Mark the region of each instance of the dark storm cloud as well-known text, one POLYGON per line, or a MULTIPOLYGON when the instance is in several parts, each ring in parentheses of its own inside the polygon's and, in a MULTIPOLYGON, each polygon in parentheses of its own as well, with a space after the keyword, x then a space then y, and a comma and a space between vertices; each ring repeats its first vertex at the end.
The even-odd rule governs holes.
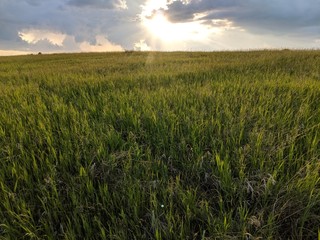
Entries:
POLYGON ((208 21, 206 22, 210 24, 210 20, 219 19, 227 19, 233 21, 234 24, 247 30, 258 33, 267 32, 269 31, 275 34, 285 33, 289 33, 293 34, 297 31, 304 31, 316 35, 320 33, 320 0, 270 0, 266 1, 258 0, 216 0, 192 0, 188 3, 183 3, 183 1, 177 0, 168 5, 168 9, 164 11, 170 20, 174 22, 178 22, 193 21, 195 14, 206 14, 201 18, 208 21), (309 28, 309 32, 305 30, 309 28))

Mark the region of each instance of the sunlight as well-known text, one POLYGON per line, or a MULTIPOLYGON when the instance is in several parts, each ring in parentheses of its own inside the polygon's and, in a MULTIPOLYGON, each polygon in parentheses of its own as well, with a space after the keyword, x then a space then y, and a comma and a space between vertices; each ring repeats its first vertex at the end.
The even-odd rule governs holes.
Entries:
POLYGON ((142 8, 143 10, 141 14, 142 23, 147 30, 151 37, 161 40, 162 43, 168 43, 186 41, 193 41, 204 42, 208 40, 210 34, 223 32, 220 27, 213 27, 208 25, 202 24, 203 22, 197 19, 200 17, 196 15, 194 21, 189 22, 177 23, 173 23, 168 20, 164 13, 164 10, 167 9, 167 5, 168 1, 165 0, 161 1, 149 0, 142 8))
POLYGON ((144 17, 153 15, 152 14, 154 10, 155 11, 161 9, 167 9, 167 5, 168 1, 166 0, 149 0, 143 5, 142 6, 142 14, 140 14, 144 17))
POLYGON ((172 23, 166 19, 166 17, 159 11, 154 14, 153 18, 145 18, 143 23, 146 28, 151 35, 165 42, 179 41, 188 40, 198 41, 205 40, 211 31, 205 26, 197 22, 176 23, 172 23))

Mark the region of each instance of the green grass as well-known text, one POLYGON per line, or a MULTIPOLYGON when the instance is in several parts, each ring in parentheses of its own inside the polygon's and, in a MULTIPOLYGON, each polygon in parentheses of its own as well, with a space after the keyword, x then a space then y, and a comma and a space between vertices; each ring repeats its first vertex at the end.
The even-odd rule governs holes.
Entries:
POLYGON ((0 59, 0 239, 260 239, 318 239, 320 233, 320 51, 257 51, 250 52, 192 53, 141 53, 137 52, 92 54, 75 54, 5 57, 0 59))

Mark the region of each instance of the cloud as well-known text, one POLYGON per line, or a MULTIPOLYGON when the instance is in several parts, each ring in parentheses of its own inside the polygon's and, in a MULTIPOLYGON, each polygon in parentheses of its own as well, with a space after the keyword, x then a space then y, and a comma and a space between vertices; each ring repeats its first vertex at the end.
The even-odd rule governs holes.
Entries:
POLYGON ((38 6, 42 3, 44 2, 41 0, 26 0, 27 3, 33 6, 38 6))
POLYGON ((107 37, 98 34, 95 38, 95 42, 93 43, 87 41, 77 42, 74 36, 68 35, 63 35, 63 42, 62 39, 62 34, 56 33, 52 33, 46 30, 32 30, 23 35, 24 41, 22 41, 23 44, 18 48, 14 45, 7 43, 3 45, 4 49, 0 49, 0 55, 15 55, 35 53, 41 52, 46 53, 53 53, 76 52, 105 52, 124 51, 124 48, 120 45, 112 42, 107 39, 107 37), (57 40, 56 44, 52 43, 57 40), (20 50, 13 49, 15 48, 20 49, 20 50))
POLYGON ((170 21, 175 22, 184 22, 193 21, 196 15, 202 14, 204 19, 209 14, 217 11, 221 11, 226 10, 230 8, 234 8, 240 0, 236 1, 232 0, 218 0, 214 1, 210 0, 192 0, 188 1, 178 0, 174 0, 167 4, 167 6, 163 9, 166 15, 170 21))
POLYGON ((266 32, 277 34, 293 34, 299 31, 303 31, 307 28, 314 27, 314 31, 308 33, 311 34, 319 34, 320 28, 319 24, 320 20, 320 1, 316 0, 289 0, 271 0, 267 1, 249 0, 218 0, 214 1, 210 0, 191 0, 187 3, 181 0, 175 0, 168 4, 165 10, 163 9, 166 16, 173 22, 180 22, 193 21, 197 15, 202 14, 201 20, 206 20, 205 24, 216 19, 226 19, 238 26, 254 33, 268 33, 266 32))
POLYGON ((96 36, 96 43, 94 44, 92 44, 88 42, 83 42, 79 44, 81 51, 88 52, 98 52, 117 51, 121 51, 125 50, 121 46, 110 42, 106 37, 102 36, 96 36))
MULTIPOLYGON (((123 0, 109 0, 105 1, 101 0, 73 2, 73 4, 77 4, 80 6, 70 5, 71 0, 0 0, 0 49, 7 49, 8 46, 17 50, 25 50, 29 48, 33 49, 34 47, 39 46, 39 43, 35 44, 36 41, 46 39, 51 51, 53 44, 61 45, 61 40, 57 42, 56 37, 45 36, 44 31, 61 34, 74 37, 76 44, 84 42, 88 42, 93 46, 96 42, 96 36, 101 35, 107 35, 109 41, 128 48, 132 47, 133 43, 141 39, 140 33, 142 32, 142 28, 138 22, 131 21, 140 11, 140 6, 144 0, 139 0, 127 2, 123 0), (34 37, 27 34, 32 30, 42 31, 39 33, 33 32, 34 37), (127 6, 130 10, 123 10, 127 6), (104 8, 101 8, 102 4, 104 8)), ((68 46, 74 49, 71 45, 71 41, 69 41, 68 46)))
MULTIPOLYGON (((112 45, 127 49, 138 48, 142 38, 152 50, 212 50, 221 46, 238 47, 250 45, 249 40, 255 46, 261 46, 253 43, 265 38, 266 46, 291 46, 303 48, 314 47, 319 47, 319 42, 315 40, 320 38, 320 0, 271 0, 267 1, 255 0, 134 0, 130 1, 120 0, 0 0, 0 49, 26 52, 31 51, 51 52, 56 51, 81 51, 80 44, 83 47, 99 49, 103 44, 99 36, 108 36, 107 40, 112 45), (150 18, 156 14, 158 9, 167 19, 169 23, 153 27, 147 26, 141 16, 150 18), (160 39, 161 32, 166 33, 168 29, 173 33, 180 36, 179 41, 172 42, 167 35, 160 39), (194 30, 186 27, 186 32, 191 34, 179 34, 185 26, 196 26, 194 30), (198 32, 202 29, 207 31, 200 32, 209 32, 204 37, 198 32), (205 37, 207 42, 199 41, 205 37), (243 39, 243 44, 237 39, 243 39)), ((139 46, 143 48, 143 43, 139 46)))
POLYGON ((151 49, 151 47, 147 44, 145 40, 140 40, 140 41, 134 44, 134 50, 137 51, 150 51, 151 49))
POLYGON ((103 8, 112 9, 114 8, 127 9, 127 4, 125 0, 69 0, 68 5, 80 7, 86 7, 103 8))
POLYGON ((66 37, 66 34, 64 34, 56 32, 51 32, 47 30, 42 30, 34 29, 28 30, 26 29, 19 32, 19 35, 22 40, 27 42, 31 44, 35 44, 41 41, 42 40, 46 40, 53 45, 59 46, 63 46, 63 43, 66 37))

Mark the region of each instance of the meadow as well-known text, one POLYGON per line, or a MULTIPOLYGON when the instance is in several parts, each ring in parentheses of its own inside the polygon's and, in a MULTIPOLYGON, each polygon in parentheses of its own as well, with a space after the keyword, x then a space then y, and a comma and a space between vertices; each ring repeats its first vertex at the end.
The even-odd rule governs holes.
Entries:
POLYGON ((320 239, 320 51, 287 51, 207 52, 141 52, 34 55, 10 57, 0 57, 0 239, 221 239, 320 239))

